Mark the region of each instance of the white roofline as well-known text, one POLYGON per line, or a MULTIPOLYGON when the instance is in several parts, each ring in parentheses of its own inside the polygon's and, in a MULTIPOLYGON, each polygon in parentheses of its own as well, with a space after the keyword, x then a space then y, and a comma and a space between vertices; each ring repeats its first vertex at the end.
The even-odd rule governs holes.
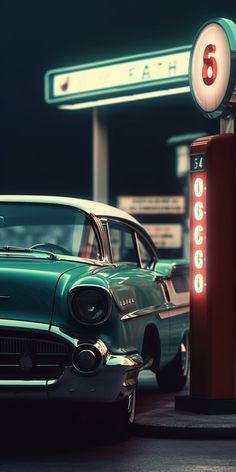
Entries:
POLYGON ((92 200, 83 199, 71 197, 58 196, 38 195, 0 195, 0 202, 41 203, 56 204, 72 206, 82 210, 89 214, 94 214, 95 216, 102 217, 102 216, 106 217, 110 216, 116 218, 121 218, 137 224, 141 227, 141 224, 134 217, 122 210, 118 208, 102 203, 97 202, 92 200))

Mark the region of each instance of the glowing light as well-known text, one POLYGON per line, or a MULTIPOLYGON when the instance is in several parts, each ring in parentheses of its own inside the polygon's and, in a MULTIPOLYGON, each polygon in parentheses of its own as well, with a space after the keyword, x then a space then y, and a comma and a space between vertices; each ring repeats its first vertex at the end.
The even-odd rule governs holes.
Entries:
POLYGON ((198 249, 194 254, 194 264, 197 269, 202 269, 204 264, 204 254, 202 250, 200 249, 198 249))
POLYGON ((98 65, 94 67, 78 68, 77 70, 68 70, 63 73, 58 73, 54 75, 53 86, 53 95, 56 97, 74 94, 82 94, 100 90, 109 89, 133 85, 141 83, 146 83, 155 81, 170 80, 177 77, 183 76, 188 74, 188 68, 190 53, 189 51, 162 55, 158 54, 153 57, 147 57, 143 59, 139 59, 117 63, 113 63, 109 65, 98 65))
POLYGON ((80 104, 80 107, 73 107, 67 109, 78 109, 124 102, 178 93, 185 93, 190 91, 188 86, 189 82, 188 72, 191 46, 187 46, 179 47, 161 51, 157 51, 87 64, 51 70, 45 74, 45 99, 47 103, 52 103, 64 105, 74 105, 80 104), (175 87, 180 92, 174 92, 175 87))
POLYGON ((203 157, 200 155, 193 156, 194 169, 191 174, 191 245, 192 263, 191 270, 192 284, 194 292, 196 295, 204 294, 206 289, 206 221, 207 223, 206 214, 206 174, 203 167, 204 163, 203 157), (200 170, 195 171, 196 163, 200 170))
POLYGON ((227 35, 222 26, 216 23, 211 23, 204 28, 201 32, 194 47, 191 66, 191 77, 194 97, 201 109, 207 112, 211 112, 217 109, 221 103, 225 95, 228 85, 230 77, 231 57, 230 45, 227 35))
POLYGON ((59 106, 60 109, 65 110, 75 111, 76 110, 96 107, 122 103, 130 102, 155 98, 180 94, 189 93, 191 88, 187 85, 186 87, 182 87, 157 91, 130 95, 120 97, 116 97, 104 99, 95 100, 81 103, 68 105, 63 105, 59 106))
POLYGON ((196 227, 194 231, 194 241, 197 245, 201 245, 203 242, 203 236, 201 234, 203 231, 203 227, 200 225, 196 226, 196 227))
POLYGON ((198 221, 202 220, 203 216, 203 202, 199 201, 197 201, 194 206, 194 216, 197 221, 198 221))
POLYGON ((194 288, 197 293, 202 293, 204 288, 204 282, 203 275, 199 273, 197 274, 196 275, 194 279, 194 288))
POLYGON ((197 177, 194 183, 194 193, 196 197, 201 197, 203 194, 204 188, 203 179, 198 177, 198 179, 197 177))

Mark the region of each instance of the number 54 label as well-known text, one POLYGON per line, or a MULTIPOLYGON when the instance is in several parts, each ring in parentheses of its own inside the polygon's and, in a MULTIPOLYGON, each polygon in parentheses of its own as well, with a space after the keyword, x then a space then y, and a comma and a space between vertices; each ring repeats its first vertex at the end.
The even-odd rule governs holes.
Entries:
POLYGON ((191 172, 196 172, 205 171, 205 155, 204 153, 201 153, 197 154, 193 154, 191 157, 191 172))

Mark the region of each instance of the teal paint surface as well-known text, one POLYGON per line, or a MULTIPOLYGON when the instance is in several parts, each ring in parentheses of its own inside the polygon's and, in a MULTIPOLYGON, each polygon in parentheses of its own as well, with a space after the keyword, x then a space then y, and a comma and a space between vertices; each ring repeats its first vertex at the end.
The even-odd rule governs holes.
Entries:
POLYGON ((43 323, 50 323, 52 315, 56 288, 58 281, 63 273, 78 265, 71 262, 32 259, 28 260, 23 258, 12 258, 1 258, 0 263, 0 318, 40 322, 43 323), (1 298, 3 295, 10 298, 1 298))

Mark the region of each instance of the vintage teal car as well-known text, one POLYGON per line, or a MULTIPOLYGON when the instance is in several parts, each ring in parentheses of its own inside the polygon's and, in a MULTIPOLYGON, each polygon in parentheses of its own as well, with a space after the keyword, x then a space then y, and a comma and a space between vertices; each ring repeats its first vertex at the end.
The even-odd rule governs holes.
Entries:
POLYGON ((188 263, 183 260, 171 260, 159 261, 155 245, 137 220, 119 209, 92 201, 66 197, 26 196, 0 196, 0 398, 39 398, 75 400, 79 402, 107 405, 118 421, 125 424, 134 422, 137 379, 141 369, 148 368, 155 372, 161 390, 175 391, 182 388, 187 380, 189 361, 189 345, 188 341, 189 321, 188 263))

